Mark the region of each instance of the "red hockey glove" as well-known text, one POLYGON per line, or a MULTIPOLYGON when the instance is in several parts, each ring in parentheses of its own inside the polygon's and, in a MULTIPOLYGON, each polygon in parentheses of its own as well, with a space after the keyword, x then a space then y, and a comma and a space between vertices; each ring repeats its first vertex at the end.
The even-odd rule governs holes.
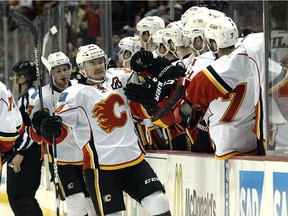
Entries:
POLYGON ((185 131, 186 129, 191 130, 192 130, 197 126, 199 122, 202 118, 204 114, 204 113, 193 108, 193 105, 189 103, 185 100, 181 100, 174 108, 173 113, 175 120, 175 126, 178 131, 185 131))

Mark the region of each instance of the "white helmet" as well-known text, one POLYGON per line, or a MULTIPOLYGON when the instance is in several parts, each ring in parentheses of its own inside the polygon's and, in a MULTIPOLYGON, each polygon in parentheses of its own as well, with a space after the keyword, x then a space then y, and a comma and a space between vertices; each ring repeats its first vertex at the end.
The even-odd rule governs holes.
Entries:
POLYGON ((78 67, 82 68, 84 62, 89 60, 96 59, 103 57, 106 58, 106 56, 103 50, 98 46, 94 44, 90 44, 88 45, 80 46, 78 49, 78 50, 76 58, 76 62, 78 66, 78 67))
POLYGON ((166 29, 161 29, 157 31, 156 31, 154 35, 152 37, 153 41, 157 46, 161 44, 162 42, 163 44, 163 34, 165 30, 166 29))
POLYGON ((163 33, 163 44, 165 45, 169 44, 170 39, 174 44, 174 45, 178 47, 180 46, 184 46, 185 44, 183 39, 184 39, 182 30, 180 29, 182 28, 172 27, 174 28, 170 27, 172 28, 166 28, 163 33))
POLYGON ((123 65, 125 68, 125 63, 128 61, 130 61, 133 55, 141 49, 141 43, 138 37, 129 37, 131 36, 123 38, 122 38, 118 44, 119 49, 121 49, 118 51, 124 51, 120 53, 122 54, 121 55, 126 51, 130 51, 131 53, 131 55, 129 59, 124 59, 123 56, 122 56, 123 60, 123 65))
POLYGON ((191 7, 184 12, 181 16, 181 20, 184 26, 186 24, 190 16, 193 15, 200 13, 207 12, 209 12, 209 9, 205 7, 191 6, 193 7, 191 7))
POLYGON ((51 53, 48 57, 48 61, 51 67, 52 68, 53 68, 60 65, 67 65, 71 68, 72 65, 71 64, 70 60, 64 53, 60 51, 60 52, 51 53))
POLYGON ((211 39, 215 40, 218 49, 221 48, 226 48, 232 46, 236 44, 238 40, 238 32, 236 24, 235 24, 231 18, 227 17, 217 17, 208 22, 205 28, 204 33, 205 40, 209 43, 209 39, 211 39))
POLYGON ((163 36, 166 29, 161 29, 157 31, 152 37, 153 41, 156 45, 156 51, 157 55, 162 56, 162 57, 166 55, 169 51, 169 44, 168 46, 163 44, 163 36), (161 43, 164 47, 165 45, 166 51, 165 53, 160 53, 160 47, 161 43))
POLYGON ((163 33, 163 44, 176 58, 181 59, 182 57, 180 52, 178 50, 177 52, 177 47, 185 46, 188 43, 185 43, 185 42, 182 30, 179 28, 165 28, 164 32, 163 33), (172 41, 174 46, 171 46, 170 41, 172 41))
POLYGON ((138 37, 134 37, 128 36, 130 37, 125 37, 121 39, 118 45, 118 46, 121 50, 125 51, 127 50, 131 52, 132 54, 131 56, 135 54, 135 53, 141 49, 141 43, 138 37))
POLYGON ((165 28, 165 23, 163 19, 161 17, 157 16, 148 16, 146 17, 145 17, 138 22, 136 26, 136 29, 138 33, 138 36, 142 37, 140 36, 144 33, 142 32, 148 31, 151 37, 155 34, 157 30, 165 28))
POLYGON ((80 46, 78 49, 77 55, 76 58, 76 62, 80 70, 79 69, 79 73, 89 80, 97 84, 102 82, 106 79, 104 76, 103 80, 97 80, 93 79, 87 75, 83 68, 83 62, 91 60, 101 58, 103 57, 104 58, 106 67, 108 66, 108 59, 103 50, 98 46, 94 44, 90 44, 88 45, 80 46))
MULTIPOLYGON (((208 22, 213 18, 215 18, 209 13, 204 12, 202 13, 201 13, 193 15, 190 16, 188 22, 184 25, 183 32, 184 37, 188 38, 189 44, 195 50, 196 50, 194 47, 194 42, 195 38, 200 37, 204 42, 204 30, 207 23, 208 22)), ((202 49, 198 51, 202 51, 204 49, 205 45, 205 43, 203 43, 202 49)))

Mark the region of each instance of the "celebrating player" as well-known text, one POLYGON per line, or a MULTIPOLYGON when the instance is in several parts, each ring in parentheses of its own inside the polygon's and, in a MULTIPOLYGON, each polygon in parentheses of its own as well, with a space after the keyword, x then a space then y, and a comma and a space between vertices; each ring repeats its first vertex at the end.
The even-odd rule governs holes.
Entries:
POLYGON ((148 163, 144 159, 145 154, 134 131, 134 124, 131 116, 131 112, 137 112, 140 117, 144 118, 148 114, 136 103, 131 102, 131 110, 128 101, 124 93, 123 87, 129 82, 133 81, 137 83, 137 77, 135 73, 127 73, 122 69, 111 68, 106 71, 107 63, 107 58, 103 50, 96 45, 92 44, 79 47, 76 59, 80 71, 86 79, 64 90, 58 100, 56 112, 57 116, 47 118, 42 121, 41 132, 45 139, 51 143, 53 135, 57 137, 57 144, 66 139, 68 134, 73 132, 78 146, 82 149, 84 156, 84 173, 87 187, 93 202, 97 215, 122 215, 121 211, 125 210, 123 195, 123 190, 136 200, 147 210, 150 215, 170 215, 169 204, 162 185, 155 173, 148 163))
MULTIPOLYGON (((248 56, 244 47, 234 48, 237 41, 238 33, 235 23, 228 17, 219 17, 209 21, 205 29, 205 37, 209 43, 209 47, 213 52, 217 53, 219 58, 206 68, 201 70, 189 83, 186 91, 187 81, 180 79, 182 87, 177 89, 184 89, 183 94, 185 99, 175 103, 170 102, 162 106, 165 115, 161 112, 156 113, 154 117, 154 123, 167 127, 175 122, 178 127, 191 129, 196 126, 204 112, 208 109, 209 117, 209 126, 211 138, 216 147, 215 156, 219 159, 225 159, 237 154, 255 154, 257 149, 257 138, 253 131, 254 127, 259 126, 259 117, 260 113, 255 111, 259 107, 260 93, 259 74, 257 62, 248 56)), ((129 99, 139 101, 139 93, 137 96, 132 92, 143 91, 147 86, 142 85, 128 84, 125 93, 129 99)), ((156 93, 161 99, 165 98, 164 92, 156 88, 156 93)), ((150 90, 153 85, 159 86, 159 83, 154 84, 150 82, 150 90)), ((260 131, 256 129, 256 134, 259 135, 260 131)), ((153 99, 157 97, 152 94, 153 99)), ((173 100, 178 97, 172 97, 173 100)))
MULTIPOLYGON (((96 215, 88 191, 86 190, 86 186, 83 175, 83 157, 81 149, 77 145, 73 134, 69 134, 67 138, 56 147, 57 155, 57 164, 61 187, 64 191, 60 191, 61 194, 58 194, 61 198, 66 201, 67 207, 67 212, 69 216, 88 215, 96 215)), ((43 108, 46 110, 40 110, 39 96, 38 91, 33 95, 33 101, 31 102, 32 116, 33 114, 32 122, 33 126, 37 133, 31 133, 32 138, 38 142, 42 141, 42 137, 36 134, 42 134, 40 130, 43 117, 52 115, 55 110, 54 103, 56 103, 59 98, 62 91, 72 85, 70 78, 72 67, 70 60, 63 52, 56 52, 50 54, 48 57, 48 61, 51 68, 50 74, 53 80, 53 87, 51 83, 43 87, 42 86, 43 102, 43 108), (53 89, 53 95, 52 92, 52 87, 53 89)), ((51 157, 54 157, 52 147, 51 145, 48 151, 52 154, 51 157)), ((50 169, 52 176, 54 176, 54 170, 50 169)))

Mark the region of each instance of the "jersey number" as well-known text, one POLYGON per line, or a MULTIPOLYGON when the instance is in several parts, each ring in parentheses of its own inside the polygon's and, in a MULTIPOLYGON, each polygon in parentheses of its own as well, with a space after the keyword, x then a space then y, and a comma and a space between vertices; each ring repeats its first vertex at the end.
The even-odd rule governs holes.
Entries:
POLYGON ((220 122, 228 122, 232 121, 235 117, 241 105, 246 93, 246 87, 247 89, 246 83, 242 83, 238 85, 237 85, 235 89, 234 89, 229 93, 225 95, 222 97, 222 101, 225 102, 230 101, 230 103, 225 113, 220 120, 220 122))
POLYGON ((12 111, 13 105, 13 97, 11 96, 9 97, 8 98, 8 104, 9 102, 8 107, 8 111, 12 111))

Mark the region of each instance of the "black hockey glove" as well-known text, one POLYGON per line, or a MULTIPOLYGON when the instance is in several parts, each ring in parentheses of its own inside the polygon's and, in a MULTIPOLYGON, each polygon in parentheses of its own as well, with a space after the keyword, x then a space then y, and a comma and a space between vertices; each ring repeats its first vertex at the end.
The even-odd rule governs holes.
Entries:
POLYGON ((23 111, 25 112, 21 111, 21 114, 23 122, 25 126, 31 126, 31 120, 27 112, 23 111))
POLYGON ((48 110, 46 109, 42 110, 40 110, 35 112, 32 118, 32 125, 37 134, 41 135, 41 125, 44 119, 48 118, 49 116, 50 118, 50 114, 48 110))
POLYGON ((139 50, 141 51, 136 52, 132 57, 130 62, 131 66, 132 69, 137 72, 141 73, 141 72, 149 70, 150 66, 151 68, 152 60, 154 59, 153 54, 152 52, 143 50, 139 50))
POLYGON ((45 119, 44 119, 41 125, 41 132, 42 136, 46 139, 52 139, 54 135, 56 139, 58 137, 61 135, 61 129, 62 121, 61 117, 57 116, 51 116, 45 119))
POLYGON ((154 58, 152 52, 148 51, 141 50, 134 54, 131 60, 131 68, 135 71, 146 76, 150 76, 151 78, 155 77, 160 80, 158 81, 164 82, 167 80, 173 79, 181 77, 184 77, 185 75, 186 70, 183 64, 179 64, 178 62, 176 66, 172 65, 168 59, 161 57, 154 58))
POLYGON ((125 88, 124 87, 125 94, 129 100, 138 102, 143 105, 143 106, 147 111, 149 115, 151 115, 155 114, 158 110, 157 103, 163 101, 164 97, 169 96, 169 90, 176 85, 176 84, 175 80, 169 80, 163 83, 154 79, 152 80, 144 76, 145 82, 140 84, 131 83, 127 84, 125 88))
MULTIPOLYGON (((163 68, 161 71, 155 71, 155 74, 158 73, 157 76, 158 80, 164 82, 167 80, 177 79, 180 77, 185 77, 186 70, 184 65, 181 63, 177 63, 176 66, 171 65, 171 64, 164 67, 163 68)), ((155 61, 155 65, 160 65, 164 66, 166 59, 160 57, 156 57, 158 58, 155 61), (163 63, 160 63, 161 62, 163 63)), ((158 68, 156 67, 155 67, 153 68, 158 68)), ((154 70, 155 69, 151 70, 154 71, 154 70)))

